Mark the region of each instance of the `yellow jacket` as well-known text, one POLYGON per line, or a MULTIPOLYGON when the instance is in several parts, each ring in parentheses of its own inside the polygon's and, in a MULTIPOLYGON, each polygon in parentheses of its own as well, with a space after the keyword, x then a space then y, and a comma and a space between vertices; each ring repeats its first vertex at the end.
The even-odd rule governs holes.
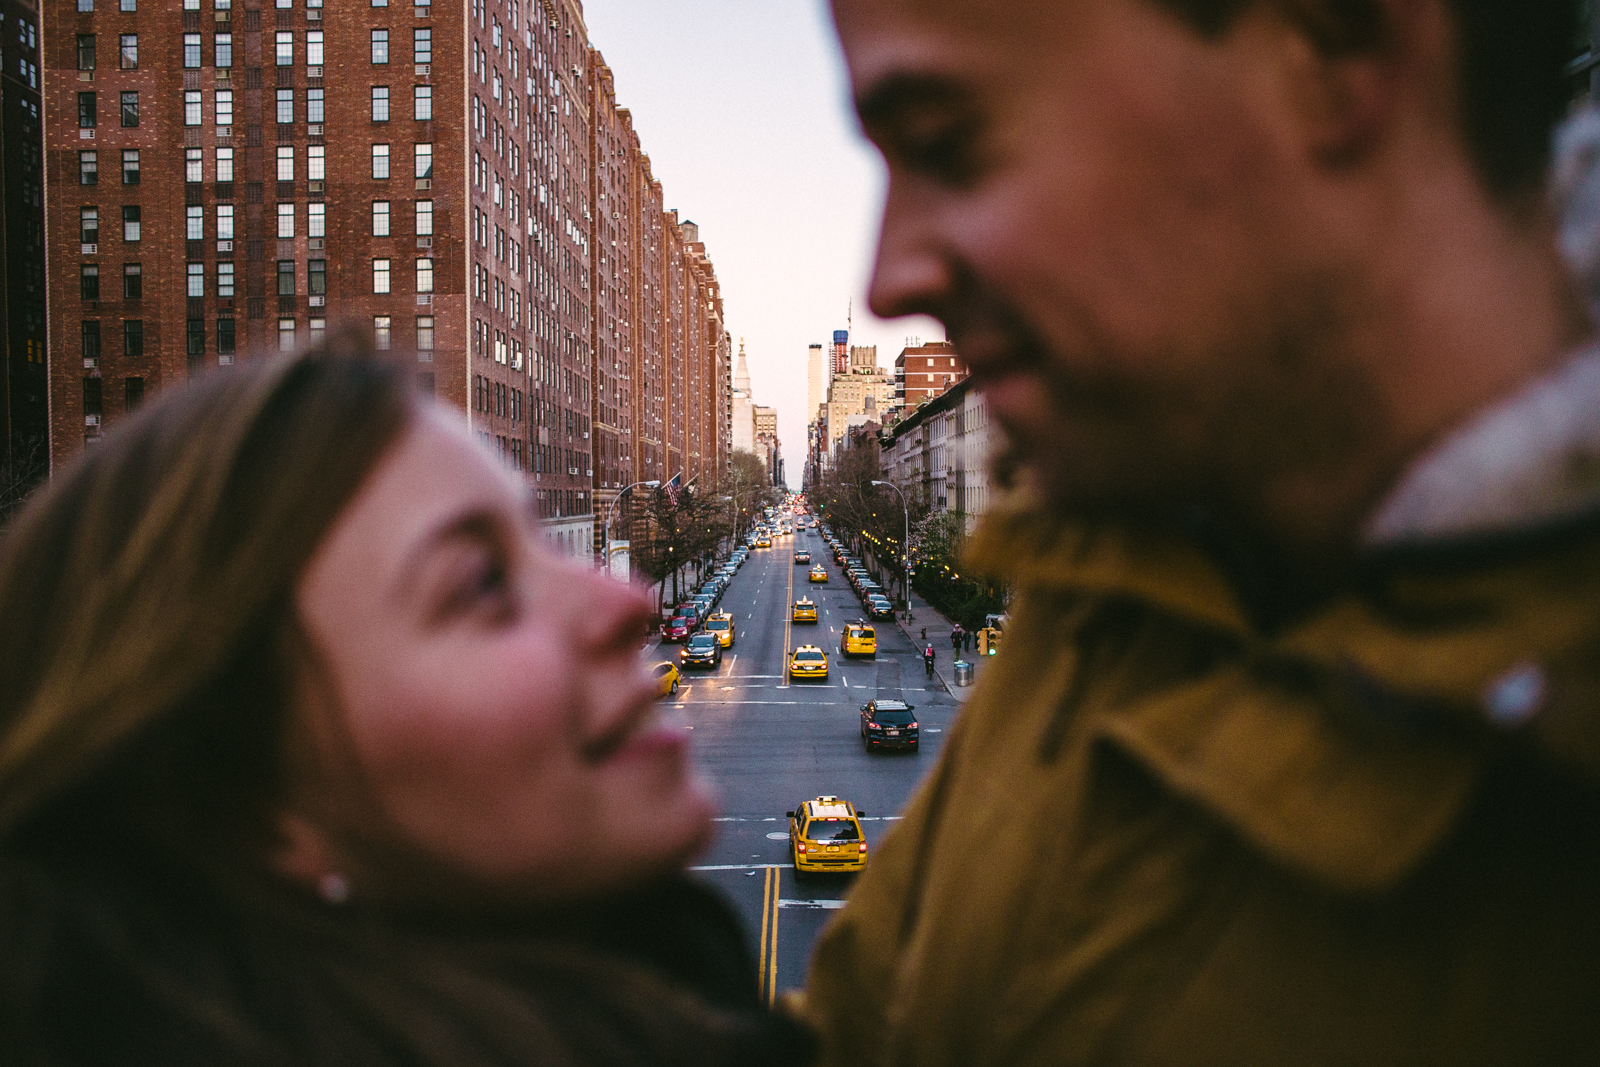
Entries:
POLYGON ((817 947, 806 1008, 823 1035, 828 1067, 1105 1064, 1241 1067, 1600 1063, 1600 530, 1598 525, 1481 552, 1397 554, 1311 617, 1270 636, 1251 624, 1226 578, 1205 556, 1178 540, 1015 515, 991 522, 975 554, 1021 590, 1005 642, 951 734, 942 760, 817 947))

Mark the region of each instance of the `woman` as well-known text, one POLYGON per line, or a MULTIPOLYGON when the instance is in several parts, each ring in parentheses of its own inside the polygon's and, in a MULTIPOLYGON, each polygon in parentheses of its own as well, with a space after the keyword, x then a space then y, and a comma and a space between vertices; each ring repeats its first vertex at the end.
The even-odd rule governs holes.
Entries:
POLYGON ((414 1065, 801 1063, 809 1050, 802 1034, 758 1008, 755 976, 730 912, 681 873, 710 836, 711 798, 689 770, 684 733, 655 721, 653 687, 636 654, 650 606, 636 593, 542 552, 526 488, 477 445, 459 419, 411 395, 400 372, 337 337, 330 352, 248 366, 174 391, 58 476, 5 533, 0 559, 0 1055, 4 1064, 414 1065))

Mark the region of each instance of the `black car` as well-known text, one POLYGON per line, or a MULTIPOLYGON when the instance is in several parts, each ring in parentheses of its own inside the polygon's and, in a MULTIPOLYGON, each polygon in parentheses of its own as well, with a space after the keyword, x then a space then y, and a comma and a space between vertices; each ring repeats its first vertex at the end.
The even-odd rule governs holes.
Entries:
POLYGON ((811 563, 811 556, 809 551, 801 551, 794 554, 793 561, 796 565, 804 565, 811 563))
POLYGON ((867 610, 869 617, 875 620, 893 619, 896 611, 888 600, 880 598, 876 598, 868 601, 867 610))
POLYGON ((722 658, 722 648, 719 640, 715 634, 708 632, 700 632, 691 636, 679 654, 683 667, 700 667, 715 668, 719 666, 722 658))
POLYGON ((899 700, 879 699, 862 706, 860 730, 863 743, 868 750, 879 748, 904 748, 918 751, 920 726, 914 715, 915 707, 899 700))

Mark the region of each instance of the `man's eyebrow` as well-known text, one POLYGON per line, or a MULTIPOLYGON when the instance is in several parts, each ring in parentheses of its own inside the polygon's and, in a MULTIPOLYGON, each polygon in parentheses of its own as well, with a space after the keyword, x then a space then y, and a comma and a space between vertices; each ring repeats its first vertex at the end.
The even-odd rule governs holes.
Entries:
POLYGON ((963 106, 971 101, 971 91, 949 76, 924 71, 896 70, 877 78, 856 97, 855 106, 863 125, 869 128, 890 123, 907 112, 934 107, 963 106))

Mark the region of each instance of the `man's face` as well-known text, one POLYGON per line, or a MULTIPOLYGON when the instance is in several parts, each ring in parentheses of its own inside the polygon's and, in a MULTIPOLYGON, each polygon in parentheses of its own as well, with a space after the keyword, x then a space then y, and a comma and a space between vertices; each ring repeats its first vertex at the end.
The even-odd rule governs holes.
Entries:
POLYGON ((1362 377, 1328 353, 1353 293, 1338 265, 1339 227, 1321 176, 1303 151, 1294 115, 1276 81, 1283 45, 1280 23, 1249 13, 1224 37, 1211 41, 1146 0, 833 0, 864 128, 888 160, 890 183, 871 301, 878 315, 931 314, 945 323, 1025 465, 1061 505, 1094 510, 1162 511, 1212 502, 1235 506, 1289 466, 1326 463, 1366 406, 1362 377))

